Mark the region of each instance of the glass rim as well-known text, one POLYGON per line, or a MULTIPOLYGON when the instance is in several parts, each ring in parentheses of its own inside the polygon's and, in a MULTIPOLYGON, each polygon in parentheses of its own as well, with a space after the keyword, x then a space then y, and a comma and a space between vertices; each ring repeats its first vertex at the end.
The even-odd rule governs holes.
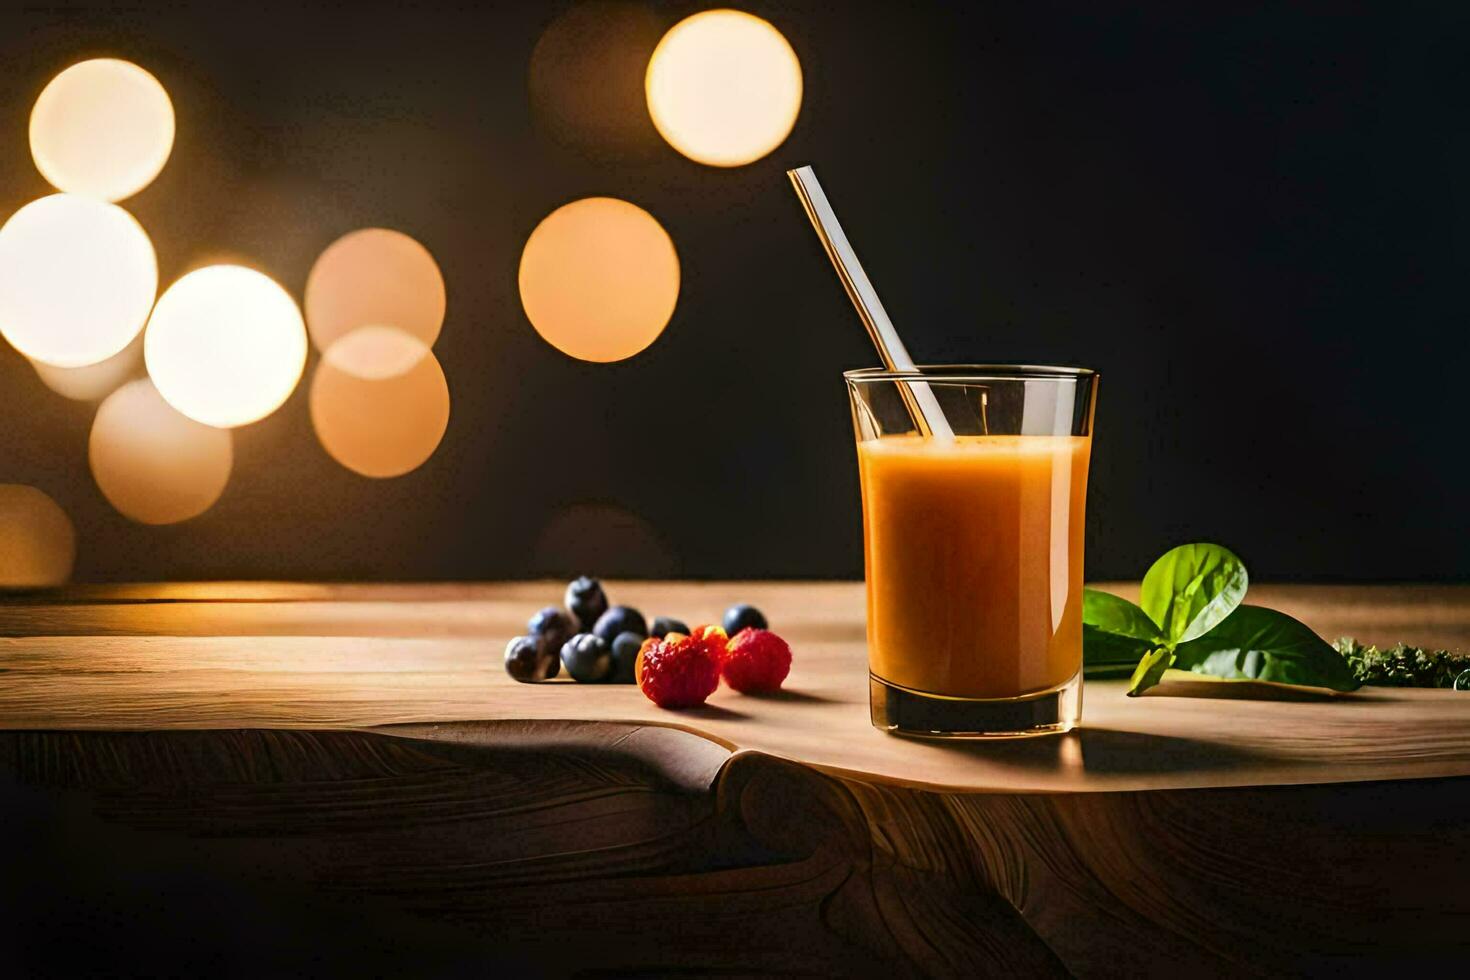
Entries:
POLYGON ((843 378, 850 383, 909 381, 926 381, 939 384, 996 381, 1052 380, 1074 382, 1097 379, 1098 374, 1094 369, 1062 366, 1019 364, 963 364, 935 365, 916 365, 914 369, 893 371, 883 368, 867 368, 844 371, 843 378))

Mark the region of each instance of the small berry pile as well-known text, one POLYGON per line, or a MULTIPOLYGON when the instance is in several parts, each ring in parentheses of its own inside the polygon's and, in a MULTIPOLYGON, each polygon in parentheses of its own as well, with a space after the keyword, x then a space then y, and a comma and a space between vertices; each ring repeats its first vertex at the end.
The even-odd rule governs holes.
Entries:
POLYGON ((584 683, 636 683, 648 698, 665 709, 700 706, 717 689, 721 676, 730 687, 743 693, 769 693, 779 690, 790 669, 792 657, 788 643, 769 629, 764 615, 752 605, 738 604, 727 609, 720 625, 701 625, 691 630, 682 620, 657 616, 650 627, 640 611, 629 606, 610 606, 600 582, 584 575, 567 585, 563 606, 547 606, 530 618, 527 635, 512 638, 505 651, 505 670, 517 681, 532 683, 557 677, 563 667, 573 680, 584 683))

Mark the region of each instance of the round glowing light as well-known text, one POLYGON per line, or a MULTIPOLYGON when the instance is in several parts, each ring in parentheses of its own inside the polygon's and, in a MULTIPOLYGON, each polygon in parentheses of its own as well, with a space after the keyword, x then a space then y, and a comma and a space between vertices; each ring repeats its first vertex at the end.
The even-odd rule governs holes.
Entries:
POLYGON ((432 346, 440 331, 446 308, 445 286, 440 270, 428 250, 410 236, 389 229, 369 228, 346 234, 327 248, 316 261, 307 280, 304 312, 312 340, 319 350, 328 350, 338 339, 365 325, 393 326, 432 346))
POLYGON ((216 264, 188 273, 163 292, 148 323, 144 347, 147 370, 162 397, 178 411, 199 422, 216 427, 234 427, 260 420, 283 404, 297 385, 304 367, 307 347, 306 328, 295 302, 284 289, 262 273, 240 266, 216 264))
POLYGON ((519 269, 519 291, 526 314, 542 338, 571 357, 594 362, 611 362, 631 357, 649 346, 665 328, 677 303, 680 280, 679 259, 668 234, 651 214, 620 199, 599 197, 577 200, 552 212, 535 229, 525 245, 519 269))
POLYGON ((657 576, 673 577, 680 572, 680 558, 664 536, 645 518, 618 504, 607 502, 579 502, 561 507, 541 529, 529 554, 530 568, 540 574, 561 576, 577 574, 576 568, 596 568, 608 575, 657 576))
POLYGON ((138 192, 156 177, 170 156, 175 134, 174 111, 166 91, 154 76, 134 63, 115 59, 93 59, 72 66, 53 78, 37 99, 30 118, 29 137, 33 158, 45 179, 60 190, 106 201, 117 201, 138 192))
POLYGON ((151 241, 134 218, 118 206, 65 193, 38 199, 18 209, 0 229, 0 333, 27 358, 60 367, 76 367, 97 363, 123 350, 145 324, 157 291, 157 264, 151 241))
POLYGON ((721 9, 696 14, 681 21, 665 34, 650 59, 644 85, 650 114, 657 130, 677 151, 700 163, 725 167, 743 165, 765 156, 785 140, 799 115, 803 89, 801 67, 794 50, 781 33, 767 21, 741 11, 721 9))
POLYGON ((0 588, 43 588, 63 584, 70 578, 76 554, 76 536, 72 523, 60 506, 45 493, 31 486, 0 483, 0 540, 5 544, 0 549, 0 588))
POLYGON ((429 347, 417 337, 395 327, 371 325, 359 328, 335 342, 323 355, 323 359, 342 372, 364 380, 381 380, 402 375, 416 366, 429 352, 429 347))
POLYGON ((109 395, 142 368, 142 334, 140 333, 120 352, 98 363, 75 368, 60 368, 37 361, 30 362, 42 382, 53 391, 67 398, 80 401, 97 401, 109 395))
POLYGON ((644 81, 649 60, 664 30, 659 17, 644 4, 619 0, 584 0, 561 13, 547 26, 531 53, 528 76, 530 103, 538 123, 558 140, 596 158, 618 160, 647 158, 659 149, 660 142, 647 113, 644 81))
POLYGON ((399 476, 421 466, 437 448, 446 430, 450 409, 448 387, 440 365, 428 347, 411 335, 392 328, 368 327, 343 337, 325 354, 315 370, 309 395, 310 415, 319 440, 329 455, 346 468, 365 476, 379 478, 399 476), (401 366, 413 352, 408 369, 386 374, 381 365, 401 366))
POLYGON ((105 497, 122 514, 140 523, 156 525, 176 523, 200 515, 218 500, 228 482, 233 462, 232 432, 196 422, 175 410, 162 398, 151 381, 145 378, 130 382, 110 395, 99 407, 90 433, 89 460, 94 478, 105 497))

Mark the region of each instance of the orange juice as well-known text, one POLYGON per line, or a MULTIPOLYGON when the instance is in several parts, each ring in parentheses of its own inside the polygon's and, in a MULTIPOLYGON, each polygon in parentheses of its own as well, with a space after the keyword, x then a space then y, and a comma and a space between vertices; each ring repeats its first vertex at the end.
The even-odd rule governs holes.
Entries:
POLYGON ((863 506, 870 669, 879 679, 916 693, 975 699, 1011 698, 1046 691, 1072 680, 1081 667, 1084 512, 1090 437, 1008 435, 962 436, 948 442, 911 435, 864 440, 858 446, 863 506))

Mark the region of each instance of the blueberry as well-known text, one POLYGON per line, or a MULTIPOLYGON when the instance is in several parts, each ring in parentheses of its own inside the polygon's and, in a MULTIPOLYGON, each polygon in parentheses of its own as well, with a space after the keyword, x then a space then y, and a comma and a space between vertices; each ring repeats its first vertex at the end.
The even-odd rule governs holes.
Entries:
POLYGON ((611 658, 608 646, 601 638, 589 633, 580 633, 568 640, 561 649, 561 661, 573 679, 579 682, 593 683, 605 680, 611 669, 611 658))
POLYGON ((650 630, 650 635, 661 639, 671 632, 689 635, 690 629, 684 622, 673 618, 660 616, 655 618, 650 630))
POLYGON ((723 628, 727 635, 732 638, 743 629, 748 628, 767 629, 767 620, 759 610, 752 606, 744 604, 736 604, 725 611, 723 619, 723 628))
POLYGON ((590 631, 600 616, 607 610, 608 604, 605 594, 599 581, 587 576, 582 576, 567 585, 564 601, 566 607, 578 621, 579 628, 584 631, 590 631))
POLYGON ((505 651, 504 660, 507 673, 517 681, 531 683, 557 676, 561 665, 553 650, 538 638, 530 636, 517 636, 510 640, 505 651))
POLYGON ((608 680, 614 683, 625 683, 630 684, 635 682, 635 665, 638 654, 646 638, 634 632, 622 632, 616 637, 611 646, 612 668, 608 680))
POLYGON ((638 610, 627 606, 613 606, 601 615, 591 631, 609 645, 620 633, 631 632, 646 637, 648 633, 647 626, 644 618, 638 610))
POLYGON ((532 616, 528 623, 528 632, 531 636, 540 638, 548 650, 554 653, 558 651, 565 642, 578 632, 578 623, 572 615, 560 606, 548 606, 532 616))

